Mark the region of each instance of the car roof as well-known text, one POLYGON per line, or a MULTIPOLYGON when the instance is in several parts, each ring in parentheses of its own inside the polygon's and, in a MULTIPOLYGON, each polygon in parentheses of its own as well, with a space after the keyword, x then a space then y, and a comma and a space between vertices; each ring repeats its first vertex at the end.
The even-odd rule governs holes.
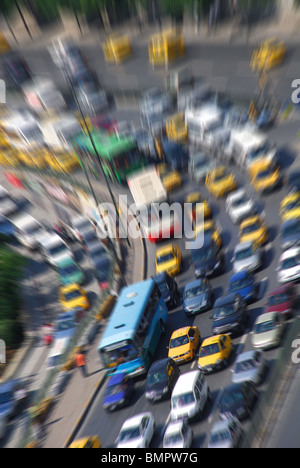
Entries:
POLYGON ((124 372, 120 373, 117 373, 112 375, 109 379, 107 383, 108 388, 110 386, 117 385, 123 382, 123 381, 127 374, 124 372))
POLYGON ((230 281, 231 282, 240 280, 245 278, 251 274, 246 270, 242 270, 242 271, 235 273, 231 276, 230 281))
POLYGON ((239 189, 228 195, 227 200, 230 201, 234 201, 234 200, 238 199, 246 194, 246 191, 243 189, 239 189))
POLYGON ((236 360, 236 363, 242 362, 249 359, 252 359, 258 351, 256 350, 252 350, 239 354, 236 360))
POLYGON ((300 253, 300 247, 293 247, 283 252, 280 257, 279 261, 286 260, 284 259, 290 258, 300 253))
POLYGON ((174 362, 172 358, 167 357, 167 358, 162 359, 154 362, 151 366, 148 372, 149 373, 153 371, 155 371, 159 369, 164 369, 166 366, 168 362, 172 361, 174 362))
POLYGON ((201 278, 199 279, 189 283, 185 286, 185 290, 188 290, 201 285, 203 284, 203 279, 201 278))
POLYGON ((211 344, 219 342, 220 338, 223 335, 214 335, 212 336, 211 336, 207 338, 203 339, 202 343, 201 344, 201 348, 204 344, 205 345, 211 344))
POLYGON ((152 413, 148 412, 144 412, 146 413, 141 413, 137 415, 133 416, 129 418, 124 422, 122 426, 122 430, 128 427, 134 427, 140 424, 141 420, 145 417, 150 417, 152 413))
POLYGON ((162 247, 161 248, 157 250, 156 254, 157 256, 162 255, 162 254, 171 252, 173 250, 174 246, 173 244, 169 244, 168 246, 162 247))
POLYGON ((172 397, 180 394, 185 393, 194 387, 194 385, 198 378, 201 372, 200 370, 194 370, 196 371, 191 371, 180 375, 176 383, 172 393, 172 397))
POLYGON ((191 327, 190 326, 187 326, 180 328, 174 331, 173 332, 171 336, 171 338, 179 337, 184 335, 187 334, 187 333, 191 327))

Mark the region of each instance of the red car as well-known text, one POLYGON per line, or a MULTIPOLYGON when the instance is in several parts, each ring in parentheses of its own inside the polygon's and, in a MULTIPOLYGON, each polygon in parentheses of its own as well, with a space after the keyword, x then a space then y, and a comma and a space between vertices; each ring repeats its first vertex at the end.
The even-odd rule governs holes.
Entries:
POLYGON ((267 308, 266 312, 278 312, 283 314, 287 318, 293 315, 296 305, 297 297, 295 285, 291 284, 286 284, 279 287, 270 292, 268 296, 268 300, 266 304, 267 308))

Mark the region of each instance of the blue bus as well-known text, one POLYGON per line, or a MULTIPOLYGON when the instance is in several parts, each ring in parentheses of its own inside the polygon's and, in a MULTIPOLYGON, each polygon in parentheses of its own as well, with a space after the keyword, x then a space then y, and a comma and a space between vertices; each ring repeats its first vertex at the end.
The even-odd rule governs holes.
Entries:
POLYGON ((131 285, 122 289, 118 300, 113 310, 108 324, 101 339, 98 347, 98 351, 105 366, 109 370, 110 374, 124 372, 131 376, 141 375, 146 373, 151 363, 161 336, 164 332, 168 311, 161 293, 155 281, 152 279, 131 285))

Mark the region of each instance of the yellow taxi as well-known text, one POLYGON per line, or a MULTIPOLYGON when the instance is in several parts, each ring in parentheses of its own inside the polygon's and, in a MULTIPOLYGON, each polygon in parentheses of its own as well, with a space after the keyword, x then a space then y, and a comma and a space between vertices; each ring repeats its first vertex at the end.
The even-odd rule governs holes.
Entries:
POLYGON ((286 196, 282 201, 281 204, 280 211, 282 222, 284 222, 290 219, 296 218, 300 217, 300 192, 296 192, 286 196))
POLYGON ((249 171, 250 176, 252 185, 257 192, 269 192, 276 188, 279 184, 281 180, 280 167, 270 161, 263 159, 255 163, 251 164, 249 171))
POLYGON ((43 169, 47 166, 46 159, 45 159, 48 152, 47 150, 43 148, 39 148, 39 149, 34 150, 30 153, 28 153, 27 158, 27 166, 30 167, 34 168, 43 169))
POLYGON ((86 291, 79 286, 79 285, 74 283, 70 285, 59 288, 59 301, 63 308, 63 309, 67 311, 72 310, 88 310, 90 306, 86 291))
POLYGON ((178 142, 182 144, 186 143, 188 138, 188 130, 187 126, 185 122, 185 116, 183 112, 174 115, 168 118, 166 122, 166 134, 168 139, 172 141, 178 142))
POLYGON ((207 220, 202 224, 196 226, 195 231, 195 237, 196 239, 200 232, 204 234, 205 238, 206 237, 210 236, 218 248, 221 248, 222 244, 222 238, 220 232, 216 226, 213 220, 207 220))
POLYGON ((102 43, 102 49, 104 54, 105 60, 109 63, 114 63, 118 64, 120 63, 132 55, 132 49, 131 42, 129 36, 125 35, 116 34, 112 34, 107 38, 105 42, 102 43))
POLYGON ((175 170, 172 171, 161 176, 161 179, 164 187, 167 192, 168 193, 182 186, 182 178, 179 172, 175 170))
POLYGON ((89 448, 101 448, 102 443, 101 442, 100 438, 97 436, 89 436, 91 437, 87 437, 80 439, 75 440, 75 441, 68 447, 72 449, 89 448))
POLYGON ((149 58, 149 63, 154 67, 163 65, 168 66, 169 63, 184 55, 185 51, 185 46, 184 39, 182 34, 178 34, 176 30, 172 30, 162 31, 161 33, 153 35, 150 40, 148 48, 149 58))
POLYGON ((1 151, 0 154, 0 165, 4 167, 17 167, 20 165, 20 161, 18 157, 18 155, 16 151, 10 149, 10 150, 1 151))
POLYGON ((202 370, 205 373, 213 372, 218 370, 227 366, 230 356, 233 350, 232 340, 229 335, 223 334, 214 336, 204 339, 200 347, 198 363, 198 368, 202 370))
POLYGON ((217 198, 223 197, 233 191, 237 188, 237 183, 234 174, 230 171, 224 166, 218 166, 207 174, 205 184, 209 192, 217 198))
POLYGON ((282 62, 286 54, 287 50, 286 46, 283 41, 279 41, 279 40, 275 38, 271 38, 261 43, 260 47, 253 52, 250 64, 251 69, 259 71, 265 70, 269 70, 278 65, 282 62))
POLYGON ((162 176, 166 175, 168 171, 168 167, 166 163, 160 163, 156 165, 157 173, 160 175, 158 176, 162 176))
POLYGON ((5 36, 1 31, 0 33, 0 53, 3 54, 9 52, 11 49, 10 45, 5 36))
POLYGON ((208 201, 204 198, 200 192, 193 192, 187 196, 184 203, 191 204, 192 211, 191 215, 192 219, 192 221, 195 221, 197 217, 198 212, 200 216, 203 210, 203 213, 204 219, 207 219, 212 217, 212 212, 211 207, 208 201), (196 205, 199 204, 201 205, 196 205))
POLYGON ((177 245, 172 244, 161 248, 157 250, 156 255, 156 274, 167 272, 172 277, 180 273, 181 269, 181 254, 179 249, 177 245))
POLYGON ((177 364, 190 361, 193 359, 199 346, 201 337, 198 327, 194 326, 188 326, 179 329, 173 332, 171 336, 169 344, 168 357, 172 358, 177 364))
POLYGON ((255 215, 249 218, 248 218, 241 223, 240 228, 240 243, 255 241, 260 246, 265 244, 268 240, 268 233, 266 225, 264 221, 257 215, 255 215))
POLYGON ((75 153, 71 152, 54 154, 49 153, 49 154, 46 158, 47 163, 50 168, 57 172, 66 173, 70 173, 74 170, 79 167, 79 162, 77 157, 75 153))

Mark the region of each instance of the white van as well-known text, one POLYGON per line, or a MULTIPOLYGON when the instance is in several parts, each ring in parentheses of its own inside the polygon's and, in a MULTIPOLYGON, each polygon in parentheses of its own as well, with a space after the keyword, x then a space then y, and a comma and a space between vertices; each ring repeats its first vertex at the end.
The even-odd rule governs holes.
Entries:
POLYGON ((211 399, 211 394, 205 377, 202 371, 198 370, 180 375, 171 395, 171 412, 170 417, 172 421, 183 419, 192 419, 197 418, 199 414, 201 414, 207 401, 211 399))
POLYGON ((56 267, 61 260, 66 257, 72 257, 74 260, 74 254, 66 243, 57 234, 53 233, 49 233, 40 239, 40 254, 44 257, 45 261, 54 267, 56 267))
POLYGON ((24 213, 11 218, 11 222, 15 228, 15 235, 18 241, 27 248, 34 249, 38 248, 40 238, 44 236, 46 232, 45 228, 32 216, 26 213, 24 213))

